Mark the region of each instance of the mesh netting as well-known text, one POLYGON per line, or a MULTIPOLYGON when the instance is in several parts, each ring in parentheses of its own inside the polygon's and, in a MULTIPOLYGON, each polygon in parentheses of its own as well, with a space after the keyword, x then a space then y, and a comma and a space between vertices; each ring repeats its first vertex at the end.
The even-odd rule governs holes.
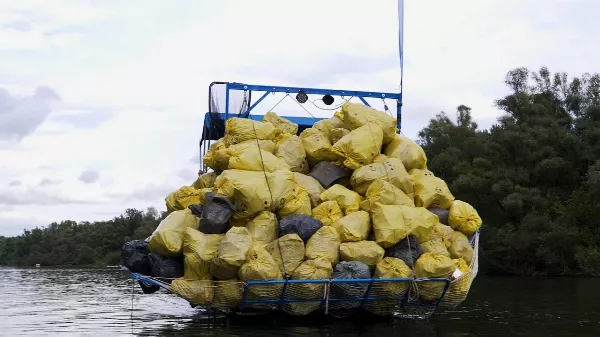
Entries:
POLYGON ((462 303, 466 298, 472 283, 478 272, 478 257, 479 235, 478 231, 473 238, 472 245, 474 250, 472 259, 469 270, 451 282, 449 287, 445 295, 440 304, 442 306, 451 308, 456 307, 462 303))

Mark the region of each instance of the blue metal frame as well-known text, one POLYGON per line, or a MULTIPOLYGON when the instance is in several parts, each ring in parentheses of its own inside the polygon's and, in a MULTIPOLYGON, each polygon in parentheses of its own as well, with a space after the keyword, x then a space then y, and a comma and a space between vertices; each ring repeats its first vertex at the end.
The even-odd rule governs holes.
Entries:
MULTIPOLYGON (((401 119, 402 93, 377 92, 348 90, 340 90, 316 88, 289 87, 281 86, 254 85, 234 82, 213 82, 216 84, 225 84, 226 88, 226 95, 225 112, 221 114, 225 121, 231 117, 238 117, 238 114, 230 114, 229 109, 229 104, 230 90, 247 91, 261 91, 265 93, 245 111, 240 117, 248 117, 251 111, 271 93, 281 93, 292 94, 302 92, 307 94, 326 95, 349 97, 358 97, 365 105, 370 106, 364 98, 369 98, 392 99, 397 101, 397 127, 401 131, 401 119)), ((320 120, 324 118, 311 118, 313 119, 301 120, 303 122, 310 122, 320 120)), ((293 119, 294 117, 282 116, 288 119, 293 119)))

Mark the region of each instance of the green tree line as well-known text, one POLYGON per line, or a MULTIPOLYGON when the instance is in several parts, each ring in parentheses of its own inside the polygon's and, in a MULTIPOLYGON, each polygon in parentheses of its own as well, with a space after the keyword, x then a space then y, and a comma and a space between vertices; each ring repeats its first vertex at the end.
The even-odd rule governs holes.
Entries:
MULTIPOLYGON (((596 201, 600 196, 600 74, 570 78, 564 73, 551 74, 545 66, 536 73, 520 67, 507 73, 505 82, 510 92, 494 103, 503 113, 493 127, 483 130, 473 121, 470 107, 460 105, 453 117, 443 112, 437 114, 419 134, 418 142, 427 152, 429 169, 446 182, 456 198, 470 203, 477 209, 484 221, 480 244, 480 270, 492 274, 537 275, 600 275, 600 209, 596 201)), ((95 265, 118 264, 121 244, 133 239, 143 239, 150 235, 164 216, 153 209, 143 211, 128 209, 124 214, 109 221, 76 223, 72 221, 51 224, 45 228, 28 230, 18 237, 0 237, 0 265, 31 265, 38 263, 45 265, 95 265)))

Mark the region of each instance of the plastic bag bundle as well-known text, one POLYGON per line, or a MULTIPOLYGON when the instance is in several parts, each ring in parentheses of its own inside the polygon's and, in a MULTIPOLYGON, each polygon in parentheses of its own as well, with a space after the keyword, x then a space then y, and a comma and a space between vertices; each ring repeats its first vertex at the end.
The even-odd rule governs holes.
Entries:
POLYGON ((225 145, 229 146, 249 140, 253 140, 257 139, 262 140, 273 140, 279 133, 273 124, 269 122, 259 122, 245 118, 231 118, 226 120, 225 125, 225 134, 224 141, 225 145))
POLYGON ((463 234, 458 231, 453 232, 448 241, 449 241, 448 251, 451 257, 455 259, 461 258, 470 264, 473 257, 474 251, 467 237, 463 234))
POLYGON ((330 226, 323 226, 307 240, 305 247, 305 257, 307 260, 314 259, 322 259, 330 262, 332 266, 339 262, 339 247, 341 243, 340 238, 336 230, 330 226))
POLYGON ((315 128, 306 128, 300 135, 302 142, 309 164, 313 166, 321 161, 325 161, 335 163, 340 163, 344 160, 343 156, 333 151, 333 148, 329 140, 322 132, 315 128))
MULTIPOLYGON (((336 112, 333 117, 316 122, 313 127, 317 129, 323 133, 327 139, 331 139, 331 131, 336 128, 343 128, 344 124, 343 120, 339 117, 342 116, 340 112, 336 112)), ((334 143, 336 142, 331 142, 334 143)))
POLYGON ((355 103, 347 102, 342 105, 343 118, 345 127, 350 130, 354 130, 369 123, 377 124, 382 129, 383 135, 383 144, 387 144, 393 140, 397 130, 396 125, 397 119, 383 112, 376 110, 366 105, 355 103))
POLYGON ((269 122, 281 133, 287 134, 296 135, 298 131, 298 125, 288 120, 277 115, 275 112, 269 111, 263 117, 262 122, 269 122))
POLYGON ((345 242, 340 245, 340 259, 343 261, 358 261, 363 263, 370 267, 374 267, 377 263, 383 259, 385 251, 376 242, 372 241, 361 241, 357 242, 345 242))
POLYGON ((182 278, 174 280, 171 284, 171 289, 177 294, 187 300, 192 304, 197 305, 207 305, 211 303, 213 299, 214 293, 211 280, 190 280, 182 278))
POLYGON ((454 232, 454 230, 450 227, 449 226, 438 223, 433 228, 429 235, 429 240, 437 239, 441 239, 447 247, 448 245, 449 247, 451 237, 454 232))
POLYGON ((375 238, 378 244, 385 248, 391 247, 408 236, 409 232, 408 228, 405 223, 402 206, 394 205, 385 205, 378 203, 376 203, 371 210, 372 225, 375 238))
POLYGON ((334 144, 339 140, 345 136, 350 133, 350 130, 343 128, 334 128, 332 129, 331 129, 329 134, 329 138, 332 144, 334 144))
POLYGON ((258 172, 238 170, 226 170, 219 176, 215 182, 215 186, 218 194, 226 196, 233 200, 235 211, 233 217, 237 219, 244 218, 249 218, 261 211, 269 211, 276 212, 294 197, 294 190, 296 187, 296 182, 293 173, 289 171, 263 172, 258 172))
POLYGON ((304 241, 296 234, 287 234, 272 242, 265 247, 266 249, 276 262, 280 270, 283 275, 290 275, 296 268, 299 265, 304 261, 305 251, 304 241))
POLYGON ((294 190, 293 196, 282 208, 277 211, 278 218, 284 218, 290 215, 301 215, 310 216, 312 213, 310 196, 304 187, 298 184, 294 190))
POLYGON ((200 195, 200 190, 194 188, 190 186, 184 186, 175 192, 174 196, 176 208, 180 210, 188 208, 191 205, 204 203, 200 201, 203 199, 200 195))
MULTIPOLYGON (((325 280, 331 277, 333 270, 332 266, 329 261, 319 258, 314 259, 309 259, 300 264, 294 271, 291 276, 292 280, 325 280)), ((325 283, 292 283, 288 285, 288 293, 292 299, 318 299, 323 298, 325 283)), ((286 304, 286 311, 294 315, 306 315, 314 311, 320 307, 321 302, 299 302, 286 304)))
POLYGON ((277 138, 277 146, 274 155, 287 163, 291 171, 304 173, 308 173, 310 169, 306 157, 306 153, 303 146, 302 141, 299 137, 294 134, 284 133, 277 138))
POLYGON ((363 199, 359 194, 339 184, 335 184, 321 194, 321 201, 336 201, 342 209, 346 215, 350 214, 350 213, 359 211, 361 203, 363 199))
POLYGON ((412 198, 406 195, 403 191, 387 181, 379 179, 381 180, 375 180, 369 187, 365 195, 365 199, 360 206, 362 210, 369 211, 375 203, 380 203, 386 205, 402 205, 414 207, 414 202, 412 198))
POLYGON ((444 209, 432 207, 430 207, 426 209, 430 210, 429 211, 437 215, 439 219, 439 222, 444 225, 448 225, 448 221, 449 211, 448 209, 444 209))
POLYGON ((328 226, 332 224, 339 219, 345 215, 343 213, 336 201, 326 201, 315 207, 312 211, 312 217, 322 222, 323 226, 328 226))
POLYGON ((395 158, 391 158, 365 166, 364 166, 354 171, 351 178, 350 182, 354 190, 361 195, 365 195, 368 189, 373 182, 377 180, 381 180, 389 182, 403 191, 407 196, 412 197, 414 193, 413 186, 413 179, 406 171, 400 160, 395 158))
POLYGON ((277 239, 278 233, 279 228, 276 216, 272 213, 268 211, 262 211, 257 214, 252 220, 248 221, 245 226, 251 236, 254 243, 259 244, 265 245, 277 239))
MULTIPOLYGON (((394 299, 387 300, 367 302, 366 309, 371 312, 380 315, 387 315, 397 306, 400 298, 405 295, 409 287, 410 282, 378 282, 373 284, 370 293, 380 297, 392 298, 394 299)), ((376 265, 376 266, 373 278, 412 278, 413 274, 412 270, 400 259, 392 257, 386 257, 376 265)))
POLYGON ((297 234, 304 242, 308 241, 310 237, 322 227, 322 223, 316 219, 309 216, 293 214, 281 220, 279 224, 280 228, 279 235, 282 236, 289 234, 297 234))
POLYGON ((149 251, 165 256, 180 256, 182 252, 183 240, 183 232, 189 227, 196 229, 198 228, 199 218, 193 215, 190 209, 183 209, 185 210, 175 211, 170 214, 163 220, 160 223, 149 239, 149 251))
POLYGON ((150 270, 150 276, 161 278, 164 278, 169 284, 172 279, 181 278, 184 274, 184 270, 183 259, 180 257, 170 257, 162 256, 156 253, 148 253, 148 263, 150 270))
POLYGON ((227 155, 227 146, 222 138, 211 145, 208 152, 204 155, 202 159, 203 163, 214 170, 219 172, 227 169, 229 160, 229 158, 227 155))
POLYGON ((247 229, 243 227, 232 227, 225 235, 222 241, 220 243, 216 255, 211 262, 210 269, 211 275, 217 279, 224 280, 232 278, 236 276, 240 267, 246 262, 246 255, 252 244, 252 239, 247 229))
POLYGON ((482 219, 478 214, 474 207, 467 203, 459 200, 455 200, 450 208, 448 216, 448 223, 453 229, 458 231, 468 236, 472 235, 481 227, 482 223, 482 219))
POLYGON ((255 142, 246 142, 234 145, 226 149, 226 153, 229 158, 228 165, 228 169, 234 169, 254 171, 261 171, 273 172, 279 170, 290 170, 290 165, 284 160, 267 151, 260 149, 255 142))
POLYGON ((213 171, 214 172, 203 173, 205 174, 200 175, 192 185, 195 189, 212 188, 216 179, 218 175, 217 173, 213 171))
POLYGON ((229 226, 229 221, 232 216, 234 211, 233 206, 230 201, 225 197, 216 195, 211 192, 206 195, 204 206, 202 209, 198 230, 206 234, 224 234, 227 230, 229 226))
POLYGON ((396 134, 391 142, 385 147, 384 154, 388 156, 401 159, 407 171, 414 169, 425 169, 427 165, 427 158, 422 148, 409 138, 396 134))
POLYGON ((297 184, 305 188, 309 195, 311 203, 311 207, 317 207, 321 202, 320 196, 325 190, 321 184, 314 178, 308 175, 302 174, 303 173, 294 172, 294 176, 297 182, 297 184))
MULTIPOLYGON (((340 261, 335 267, 331 276, 332 279, 370 279, 371 277, 369 266, 362 262, 358 261, 340 261)), ((366 291, 368 286, 368 282, 364 283, 347 283, 332 283, 330 290, 330 299, 336 299, 359 298, 363 296, 366 291)), ((336 308, 335 301, 329 304, 332 308, 336 308)), ((359 306, 361 302, 357 301, 354 306, 359 306)), ((340 304, 340 306, 344 305, 348 304, 340 304)))
MULTIPOLYGON (((414 270, 417 277, 422 278, 449 278, 456 269, 454 262, 449 257, 442 255, 430 253, 424 253, 416 262, 414 270)), ((419 294, 425 301, 433 301, 440 297, 445 286, 445 282, 429 280, 431 281, 422 281, 418 283, 419 294)))
POLYGON ((218 248, 225 235, 221 234, 205 234, 192 228, 186 228, 184 232, 183 239, 184 271, 184 278, 188 280, 211 280, 210 269, 210 263, 217 253, 218 248))
POLYGON ((241 304, 243 297, 243 283, 236 277, 228 280, 218 281, 213 281, 214 292, 212 304, 211 305, 216 308, 225 309, 230 309, 237 308, 241 304))
POLYGON ((371 163, 376 156, 380 153, 382 144, 383 132, 381 128, 375 124, 367 123, 368 124, 355 129, 336 142, 333 146, 333 151, 345 157, 344 164, 347 168, 354 170, 371 163))
POLYGON ((415 205, 418 207, 449 209, 454 200, 454 197, 443 180, 434 176, 430 171, 416 170, 412 170, 410 173, 414 180, 415 200, 415 205))
POLYGON ((438 224, 439 218, 434 214, 430 212, 425 208, 421 207, 410 207, 401 205, 400 208, 401 208, 405 225, 409 234, 415 236, 419 242, 423 242, 427 241, 432 230, 438 224))
POLYGON ((342 242, 354 242, 366 240, 368 238, 371 228, 371 223, 369 213, 362 211, 358 211, 349 214, 337 220, 331 225, 337 232, 342 242))
MULTIPOLYGON (((240 279, 244 281, 261 281, 280 280, 284 278, 272 256, 260 245, 253 245, 247 254, 247 258, 246 263, 241 266, 238 274, 240 279)), ((247 288, 252 295, 263 298, 266 297, 268 298, 277 297, 281 294, 280 286, 266 285, 254 285, 247 288)))
POLYGON ((443 240, 444 239, 438 238, 434 238, 420 244, 421 247, 424 253, 432 253, 446 256, 450 257, 450 253, 449 253, 443 240))

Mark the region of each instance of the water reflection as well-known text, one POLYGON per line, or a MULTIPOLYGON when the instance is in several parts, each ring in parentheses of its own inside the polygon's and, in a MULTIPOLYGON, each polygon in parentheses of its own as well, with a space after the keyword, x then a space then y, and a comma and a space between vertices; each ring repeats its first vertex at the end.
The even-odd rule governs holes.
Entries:
POLYGON ((67 269, 5 269, 0 269, 0 335, 83 335, 87 334, 112 336, 125 335, 154 336, 335 336, 474 336, 600 336, 600 310, 595 303, 600 296, 600 280, 576 278, 477 278, 466 302, 458 309, 438 312, 428 321, 396 321, 354 318, 341 321, 328 319, 301 319, 297 321, 284 317, 240 318, 227 320, 225 326, 209 327, 201 311, 190 307, 185 301, 163 292, 144 296, 137 285, 132 289, 132 282, 127 273, 119 270, 67 269))

